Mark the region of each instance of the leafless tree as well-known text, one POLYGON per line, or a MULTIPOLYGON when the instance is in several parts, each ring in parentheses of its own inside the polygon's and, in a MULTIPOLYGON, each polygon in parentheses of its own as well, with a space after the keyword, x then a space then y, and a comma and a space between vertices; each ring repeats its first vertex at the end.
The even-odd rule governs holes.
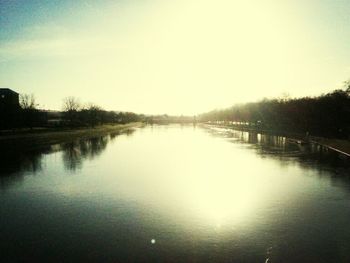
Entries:
POLYGON ((66 97, 63 101, 63 109, 65 117, 68 121, 69 121, 70 125, 77 125, 78 121, 78 112, 81 108, 81 105, 78 99, 74 97, 66 97))
POLYGON ((81 107, 79 100, 76 98, 71 96, 69 97, 64 98, 63 103, 63 111, 66 112, 74 112, 78 111, 81 107))
POLYGON ((20 94, 20 104, 21 108, 25 110, 34 109, 38 106, 36 103, 35 98, 33 94, 20 94))
POLYGON ((344 82, 344 86, 346 90, 346 91, 350 96, 350 79, 344 82))
POLYGON ((103 110, 102 107, 99 106, 91 102, 90 103, 86 103, 84 107, 85 110, 92 111, 99 111, 103 110))

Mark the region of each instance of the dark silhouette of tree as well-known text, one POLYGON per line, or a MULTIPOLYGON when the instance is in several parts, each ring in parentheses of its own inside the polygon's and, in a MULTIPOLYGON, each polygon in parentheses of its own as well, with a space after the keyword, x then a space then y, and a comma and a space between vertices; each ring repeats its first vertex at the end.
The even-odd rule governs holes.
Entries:
POLYGON ((78 111, 81 107, 79 100, 77 98, 70 96, 72 97, 68 97, 64 98, 63 103, 63 110, 65 119, 69 122, 69 125, 74 126, 78 125, 78 111))
MULTIPOLYGON (((338 90, 313 98, 307 97, 296 99, 292 99, 288 97, 284 97, 281 99, 265 99, 259 102, 236 105, 228 109, 216 110, 199 115, 200 122, 223 122, 235 125, 246 126, 250 128, 278 131, 301 133, 303 134, 308 133, 319 136, 343 138, 349 138, 350 132, 350 86, 347 86, 345 90, 338 90)), ((349 81, 347 85, 350 85, 349 81)))
POLYGON ((91 126, 94 126, 101 123, 103 120, 104 116, 103 109, 100 107, 92 103, 91 102, 88 106, 87 111, 88 111, 89 123, 91 126))
POLYGON ((81 107, 80 103, 78 99, 72 96, 64 98, 63 103, 63 110, 67 112, 72 111, 78 111, 81 107))
POLYGON ((346 81, 345 80, 344 85, 345 90, 349 96, 350 94, 350 79, 346 81))
POLYGON ((101 124, 113 124, 117 123, 122 124, 144 120, 145 116, 136 114, 131 112, 124 112, 106 111, 101 107, 93 103, 89 103, 82 107, 78 99, 74 97, 66 97, 63 102, 63 108, 64 118, 69 126, 87 126, 94 127, 101 124))
POLYGON ((24 110, 32 110, 36 109, 38 105, 37 106, 35 98, 33 94, 20 94, 19 103, 20 101, 20 107, 24 110))
POLYGON ((123 112, 107 111, 93 103, 89 103, 84 106, 84 108, 76 97, 67 97, 63 99, 62 112, 55 112, 44 110, 39 110, 34 94, 21 94, 19 106, 9 107, 6 105, 0 105, 0 129, 8 129, 26 127, 51 127, 55 125, 54 127, 63 127, 67 126, 74 127, 85 127, 87 126, 94 127, 101 124, 123 124, 131 122, 144 121, 146 116, 137 114, 130 112, 123 112), (49 123, 49 117, 56 122, 49 123))
POLYGON ((41 126, 46 124, 47 118, 47 114, 44 112, 37 109, 38 105, 35 98, 34 94, 20 94, 19 100, 21 109, 19 113, 19 117, 21 126, 30 127, 31 129, 36 126, 41 126))

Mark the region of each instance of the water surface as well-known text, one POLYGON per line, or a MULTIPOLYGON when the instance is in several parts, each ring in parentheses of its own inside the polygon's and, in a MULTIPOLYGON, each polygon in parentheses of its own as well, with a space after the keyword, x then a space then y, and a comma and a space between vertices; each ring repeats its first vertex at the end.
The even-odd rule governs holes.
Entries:
POLYGON ((273 262, 350 262, 350 201, 349 160, 315 147, 290 144, 286 138, 227 130, 175 125, 171 126, 149 126, 127 134, 113 135, 48 147, 39 151, 27 153, 19 151, 1 152, 0 183, 0 253, 2 262, 30 261, 73 262, 273 262))

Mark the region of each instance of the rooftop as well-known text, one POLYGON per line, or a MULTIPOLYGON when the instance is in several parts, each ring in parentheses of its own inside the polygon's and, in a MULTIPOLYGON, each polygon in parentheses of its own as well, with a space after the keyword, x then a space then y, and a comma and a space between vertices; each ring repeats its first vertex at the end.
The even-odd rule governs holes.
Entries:
POLYGON ((0 93, 13 93, 18 94, 18 93, 8 88, 0 88, 0 93))

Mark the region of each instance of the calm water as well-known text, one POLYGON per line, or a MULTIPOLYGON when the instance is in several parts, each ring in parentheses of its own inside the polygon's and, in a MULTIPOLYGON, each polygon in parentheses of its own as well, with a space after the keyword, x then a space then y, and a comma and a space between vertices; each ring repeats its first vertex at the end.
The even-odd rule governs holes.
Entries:
POLYGON ((285 138, 244 133, 221 129, 211 129, 189 126, 156 126, 143 128, 123 135, 113 135, 56 146, 30 153, 1 151, 0 172, 0 262, 7 262, 157 262, 278 262, 350 262, 350 200, 349 161, 314 147, 302 147, 288 143, 285 138))

